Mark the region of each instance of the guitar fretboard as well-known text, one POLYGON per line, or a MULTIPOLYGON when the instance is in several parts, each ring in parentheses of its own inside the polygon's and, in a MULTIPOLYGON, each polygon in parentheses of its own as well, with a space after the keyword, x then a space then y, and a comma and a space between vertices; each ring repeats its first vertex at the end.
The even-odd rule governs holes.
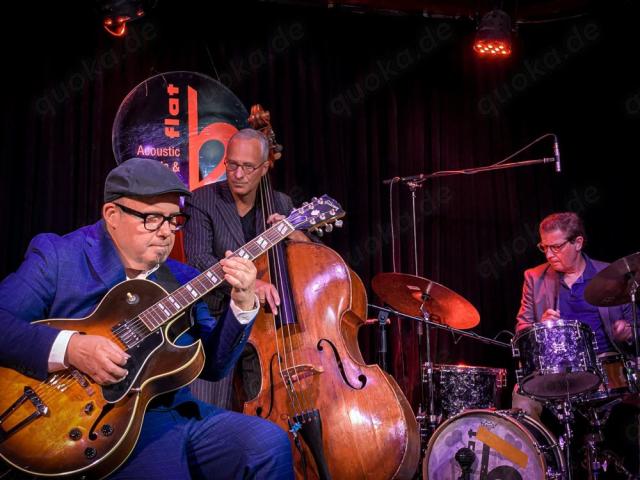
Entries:
MULTIPOLYGON (((179 313, 200 299, 224 281, 224 274, 221 264, 217 263, 186 284, 180 287, 163 299, 141 313, 138 317, 151 332, 173 318, 179 313)), ((246 259, 253 260, 284 239, 296 229, 286 219, 277 223, 248 243, 234 252, 235 255, 246 259)))

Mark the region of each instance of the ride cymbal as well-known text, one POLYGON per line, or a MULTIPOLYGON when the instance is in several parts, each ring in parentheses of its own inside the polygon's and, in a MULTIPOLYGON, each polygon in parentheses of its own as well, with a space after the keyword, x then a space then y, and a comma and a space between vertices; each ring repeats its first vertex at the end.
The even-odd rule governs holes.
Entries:
POLYGON ((634 284, 640 282, 640 251, 636 253, 623 257, 615 261, 598 273, 589 283, 585 289, 585 298, 591 305, 606 307, 619 305, 631 302, 631 291, 634 284))
POLYGON ((407 315, 416 316, 421 316, 420 307, 424 300, 424 305, 429 314, 432 321, 444 324, 459 329, 469 329, 478 325, 480 320, 479 313, 471 303, 461 296, 446 287, 426 278, 400 273, 380 273, 372 279, 372 287, 375 293, 387 304, 396 310, 407 315))

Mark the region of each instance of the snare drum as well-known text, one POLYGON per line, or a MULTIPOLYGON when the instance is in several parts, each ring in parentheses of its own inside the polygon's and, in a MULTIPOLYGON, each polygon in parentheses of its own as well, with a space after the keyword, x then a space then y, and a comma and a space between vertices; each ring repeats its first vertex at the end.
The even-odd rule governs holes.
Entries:
POLYGON ((577 395, 594 390, 600 385, 601 379, 595 353, 596 349, 595 337, 590 327, 576 320, 557 320, 537 323, 518 333, 512 340, 513 357, 519 360, 519 367, 516 371, 519 392, 530 397, 543 399, 564 398, 577 395))
MULTIPOLYGON (((478 409, 495 408, 502 388, 506 386, 506 369, 473 366, 440 364, 433 367, 434 391, 434 400, 435 414, 442 419, 449 418, 467 409, 478 409)), ((426 384, 428 380, 428 372, 423 364, 423 380, 426 384)))
POLYGON ((423 478, 430 480, 449 480, 461 478, 461 469, 454 456, 462 448, 470 448, 475 454, 475 460, 471 467, 471 478, 540 480, 561 478, 565 468, 565 462, 557 440, 543 425, 524 413, 511 411, 470 410, 451 418, 436 429, 429 441, 423 465, 423 478))

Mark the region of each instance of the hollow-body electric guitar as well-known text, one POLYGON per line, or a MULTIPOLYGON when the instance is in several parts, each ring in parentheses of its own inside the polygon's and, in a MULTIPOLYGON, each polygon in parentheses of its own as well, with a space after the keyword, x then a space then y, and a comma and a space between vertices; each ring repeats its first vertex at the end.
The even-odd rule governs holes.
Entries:
MULTIPOLYGON (((81 334, 102 335, 113 340, 130 355, 126 365, 127 376, 116 384, 100 386, 78 369, 70 368, 54 373, 41 382, 11 369, 0 367, 0 456, 12 466, 22 471, 41 476, 73 476, 89 478, 101 478, 111 473, 128 458, 138 439, 146 407, 154 397, 187 385, 199 375, 204 365, 205 354, 200 340, 188 346, 178 346, 174 342, 190 325, 186 309, 224 281, 224 274, 219 262, 170 294, 152 281, 136 279, 125 281, 113 287, 105 296, 92 314, 84 319, 50 319, 37 322, 62 330, 74 330, 81 334)), ((295 210, 285 219, 275 224, 234 253, 238 256, 253 260, 296 230, 317 230, 345 215, 337 202, 326 195, 295 210)))

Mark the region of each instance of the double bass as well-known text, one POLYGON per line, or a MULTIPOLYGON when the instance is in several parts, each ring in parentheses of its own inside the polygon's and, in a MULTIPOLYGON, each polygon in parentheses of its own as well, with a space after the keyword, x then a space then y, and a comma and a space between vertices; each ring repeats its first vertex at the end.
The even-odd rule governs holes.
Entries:
MULTIPOLYGON (((367 365, 360 352, 356 333, 366 317, 367 300, 364 286, 361 280, 335 251, 318 242, 292 242, 278 246, 257 260, 258 278, 275 285, 282 301, 275 316, 266 308, 261 308, 248 341, 256 352, 260 368, 260 388, 258 394, 244 403, 243 412, 273 421, 290 433, 296 478, 372 479, 411 478, 416 470, 420 455, 420 443, 417 423, 408 401, 393 378, 376 365, 367 365)), ((269 116, 259 105, 254 105, 249 120, 252 127, 263 132, 270 141, 270 166, 281 156, 282 147, 276 143, 269 116)), ((267 217, 276 212, 272 187, 268 173, 262 177, 259 193, 265 225, 267 217)))

